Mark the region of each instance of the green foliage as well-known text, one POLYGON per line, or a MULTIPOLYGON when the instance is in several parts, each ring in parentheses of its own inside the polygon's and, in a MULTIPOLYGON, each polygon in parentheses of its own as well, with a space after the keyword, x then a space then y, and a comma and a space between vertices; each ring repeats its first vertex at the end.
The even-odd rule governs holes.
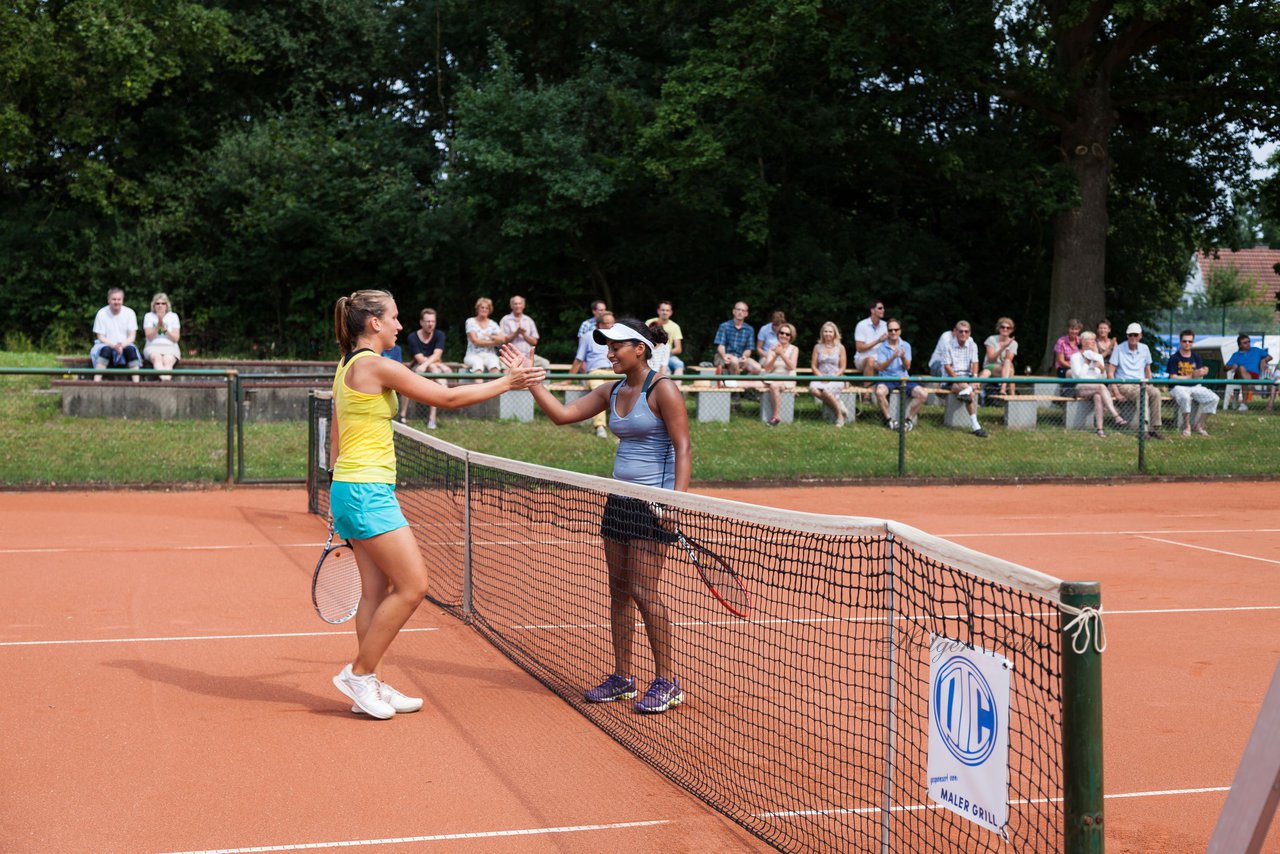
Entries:
POLYGON ((1198 306, 1213 307, 1221 307, 1252 304, 1258 300, 1259 281, 1254 276, 1242 276, 1237 268, 1231 264, 1213 266, 1206 278, 1204 294, 1198 296, 1198 306))
POLYGON ((1176 301, 1193 247, 1236 241, 1247 213, 1222 188, 1239 190, 1266 223, 1280 220, 1275 178, 1253 192, 1244 143, 1280 126, 1272 93, 1280 88, 1280 8, 1263 0, 1225 4, 1188 0, 999 4, 921 0, 846 5, 800 0, 581 3, 340 0, 247 5, 229 0, 90 0, 69 5, 20 0, 0 22, 0 278, 0 325, 71 353, 88 346, 90 320, 109 286, 122 286, 135 309, 157 289, 174 297, 188 352, 332 356, 329 312, 336 295, 365 286, 391 288, 407 316, 426 304, 438 308, 453 359, 461 355, 462 325, 476 297, 524 294, 543 334, 542 354, 566 362, 590 300, 602 297, 620 312, 649 317, 659 298, 674 299, 689 359, 706 358, 714 330, 737 298, 750 302, 757 325, 776 307, 786 310, 807 350, 826 319, 850 331, 872 296, 886 300, 919 350, 962 315, 984 331, 997 315, 1016 316, 1026 364, 1047 332, 1055 228, 1081 199, 1071 142, 1097 117, 1107 118, 1106 305, 1116 319, 1145 319, 1176 301))

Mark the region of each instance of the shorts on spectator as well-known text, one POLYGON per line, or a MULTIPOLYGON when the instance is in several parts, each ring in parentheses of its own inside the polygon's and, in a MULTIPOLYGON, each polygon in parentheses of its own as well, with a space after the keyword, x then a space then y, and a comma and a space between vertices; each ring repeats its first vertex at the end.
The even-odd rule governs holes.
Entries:
POLYGON ((473 353, 465 356, 463 362, 464 365, 470 372, 477 373, 500 370, 501 364, 498 356, 494 353, 473 353))
POLYGON ((862 371, 867 361, 875 358, 874 350, 868 350, 860 353, 855 353, 853 361, 854 367, 857 371, 862 371))
POLYGON ((913 395, 914 390, 921 387, 919 383, 913 381, 909 381, 904 385, 897 383, 886 383, 882 382, 877 384, 874 388, 877 390, 882 387, 886 387, 889 393, 896 391, 903 390, 909 396, 913 395))

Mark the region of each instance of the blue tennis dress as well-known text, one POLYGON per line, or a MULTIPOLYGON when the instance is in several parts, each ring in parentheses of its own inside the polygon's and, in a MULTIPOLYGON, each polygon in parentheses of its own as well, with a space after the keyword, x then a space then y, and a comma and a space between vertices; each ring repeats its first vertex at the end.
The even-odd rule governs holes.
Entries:
MULTIPOLYGON (((655 415, 649 405, 648 394, 656 373, 650 371, 632 410, 625 417, 619 414, 616 407, 617 395, 624 381, 615 383, 610 395, 610 429, 620 440, 612 476, 618 480, 670 489, 675 487, 675 459, 674 448, 664 422, 655 415)), ((600 528, 601 537, 623 543, 636 539, 673 542, 676 537, 659 525, 656 516, 645 501, 610 494, 607 500, 600 528)))

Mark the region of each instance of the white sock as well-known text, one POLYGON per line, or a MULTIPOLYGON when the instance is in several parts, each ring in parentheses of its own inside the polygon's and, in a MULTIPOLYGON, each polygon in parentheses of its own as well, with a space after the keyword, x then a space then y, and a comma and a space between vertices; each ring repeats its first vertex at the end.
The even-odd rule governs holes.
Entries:
POLYGON ((974 431, 981 429, 976 413, 972 413, 970 417, 972 428, 974 431))

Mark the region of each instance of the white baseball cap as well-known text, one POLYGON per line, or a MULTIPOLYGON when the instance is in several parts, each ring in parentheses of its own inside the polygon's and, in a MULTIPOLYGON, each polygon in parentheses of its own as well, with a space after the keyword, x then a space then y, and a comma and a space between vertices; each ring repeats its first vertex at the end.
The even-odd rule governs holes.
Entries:
POLYGON ((598 344, 603 345, 610 341, 617 341, 621 342, 632 341, 652 346, 652 342, 646 338, 639 332, 624 324, 616 323, 607 329, 596 328, 593 333, 593 339, 598 344))
POLYGON ((1126 330, 1126 335, 1137 334, 1142 334, 1142 329, 1139 323, 1134 322, 1129 324, 1126 330))

